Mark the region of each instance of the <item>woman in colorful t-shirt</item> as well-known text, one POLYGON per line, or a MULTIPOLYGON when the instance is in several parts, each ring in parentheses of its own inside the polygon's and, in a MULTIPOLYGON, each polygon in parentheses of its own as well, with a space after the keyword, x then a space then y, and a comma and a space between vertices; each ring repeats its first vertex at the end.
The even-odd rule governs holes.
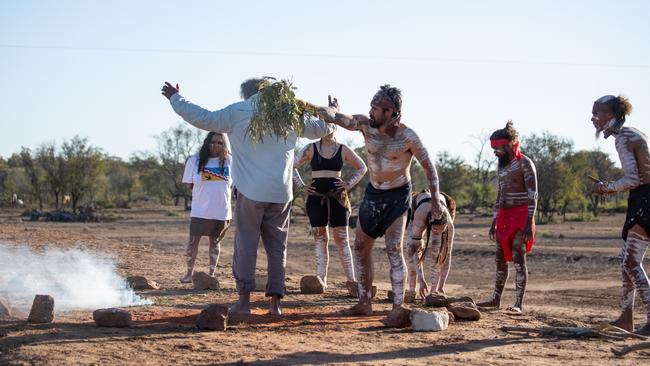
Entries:
POLYGON ((209 275, 214 277, 216 273, 216 268, 220 253, 220 242, 226 233, 232 216, 230 201, 232 184, 230 172, 231 160, 227 135, 220 133, 210 132, 204 140, 199 153, 192 156, 187 160, 182 181, 192 192, 192 202, 189 240, 186 248, 187 274, 180 280, 183 284, 192 282, 192 276, 201 236, 209 236, 209 275))

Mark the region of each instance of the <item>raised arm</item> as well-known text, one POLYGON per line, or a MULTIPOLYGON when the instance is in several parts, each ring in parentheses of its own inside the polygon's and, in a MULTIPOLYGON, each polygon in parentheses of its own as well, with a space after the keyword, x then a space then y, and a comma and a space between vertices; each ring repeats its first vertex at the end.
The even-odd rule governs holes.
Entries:
MULTIPOLYGON (((170 84, 166 82, 162 89, 162 94, 169 99, 171 105, 175 112, 187 122, 199 128, 209 131, 224 133, 228 133, 232 132, 235 123, 242 119, 234 116, 236 109, 245 109, 245 102, 236 103, 220 110, 212 111, 207 110, 184 99, 179 93, 178 84, 174 87, 170 84), (241 108, 232 108, 237 105, 241 108)), ((241 112, 251 114, 253 109, 249 106, 246 110, 241 110, 241 112)))
POLYGON ((367 127, 369 119, 367 116, 361 115, 346 115, 339 112, 339 107, 338 100, 328 95, 328 106, 319 106, 306 102, 304 102, 308 108, 316 111, 320 117, 329 123, 333 123, 349 130, 356 131, 362 131, 367 127))

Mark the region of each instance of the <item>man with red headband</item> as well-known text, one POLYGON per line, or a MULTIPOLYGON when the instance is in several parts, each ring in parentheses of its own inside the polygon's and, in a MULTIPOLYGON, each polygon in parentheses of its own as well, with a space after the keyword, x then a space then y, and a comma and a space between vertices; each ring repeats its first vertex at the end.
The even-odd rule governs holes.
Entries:
POLYGON ((358 269, 358 304, 343 312, 350 315, 372 315, 371 292, 373 279, 372 258, 372 249, 377 238, 385 235, 386 251, 389 259, 392 290, 394 294, 392 311, 383 321, 386 326, 403 326, 408 324, 408 312, 403 307, 406 273, 402 246, 408 210, 411 198, 411 182, 410 169, 412 158, 416 158, 424 170, 432 197, 431 206, 431 214, 434 219, 441 218, 443 207, 439 190, 437 172, 416 132, 401 123, 401 90, 384 84, 372 99, 369 115, 347 115, 339 113, 336 99, 330 101, 330 107, 316 107, 322 118, 326 121, 363 134, 366 147, 370 182, 366 188, 363 200, 359 209, 359 225, 357 226, 354 247, 358 269))
POLYGON ((527 157, 519 152, 519 135, 509 120, 504 128, 496 131, 490 137, 491 145, 498 160, 498 189, 495 207, 495 215, 489 233, 489 239, 496 242, 496 264, 497 268, 494 292, 490 300, 476 304, 482 307, 499 307, 503 290, 508 277, 508 262, 513 261, 516 271, 515 292, 515 303, 508 310, 521 314, 527 279, 526 255, 532 248, 534 237, 534 218, 537 202, 537 182, 535 164, 527 157))

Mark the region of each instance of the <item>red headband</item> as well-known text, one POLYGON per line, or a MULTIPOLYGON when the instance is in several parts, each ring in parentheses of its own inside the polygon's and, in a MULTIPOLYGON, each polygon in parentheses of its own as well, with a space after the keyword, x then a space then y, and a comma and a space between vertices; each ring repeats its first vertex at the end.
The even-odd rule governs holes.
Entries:
MULTIPOLYGON (((493 149, 497 148, 501 146, 509 144, 511 141, 507 139, 491 139, 490 142, 493 149)), ((519 160, 521 159, 520 145, 520 141, 516 139, 513 143, 513 147, 514 153, 516 159, 519 160)))

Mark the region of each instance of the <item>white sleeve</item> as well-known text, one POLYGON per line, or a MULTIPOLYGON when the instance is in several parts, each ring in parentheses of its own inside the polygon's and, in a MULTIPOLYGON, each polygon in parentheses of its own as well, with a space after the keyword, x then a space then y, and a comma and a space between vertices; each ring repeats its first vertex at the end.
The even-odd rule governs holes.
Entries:
POLYGON ((231 105, 221 110, 211 111, 207 110, 184 99, 178 92, 170 98, 170 103, 176 113, 180 116, 187 122, 195 126, 204 130, 223 133, 227 133, 232 132, 237 119, 234 115, 236 109, 231 105))
POLYGON ((191 184, 194 183, 193 180, 194 175, 196 167, 196 162, 197 160, 195 156, 192 156, 187 159, 185 166, 184 173, 182 179, 182 183, 187 183, 191 184))

